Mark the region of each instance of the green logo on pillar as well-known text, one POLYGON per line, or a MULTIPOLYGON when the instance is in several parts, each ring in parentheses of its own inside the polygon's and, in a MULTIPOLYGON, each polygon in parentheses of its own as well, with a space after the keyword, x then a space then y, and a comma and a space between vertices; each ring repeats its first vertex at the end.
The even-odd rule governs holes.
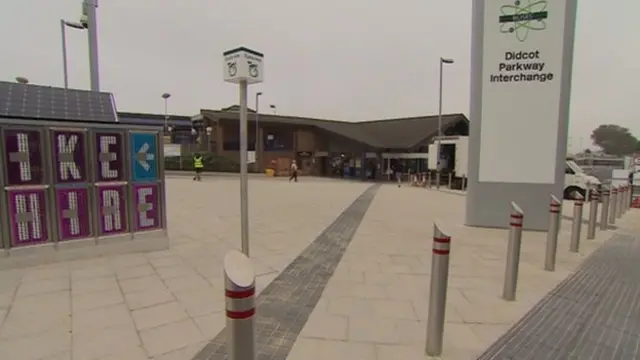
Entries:
POLYGON ((525 41, 531 31, 541 31, 547 28, 546 20, 548 16, 546 0, 524 0, 522 1, 516 0, 513 5, 504 5, 500 7, 501 15, 499 16, 500 30, 501 33, 515 34, 516 38, 521 42, 525 41))

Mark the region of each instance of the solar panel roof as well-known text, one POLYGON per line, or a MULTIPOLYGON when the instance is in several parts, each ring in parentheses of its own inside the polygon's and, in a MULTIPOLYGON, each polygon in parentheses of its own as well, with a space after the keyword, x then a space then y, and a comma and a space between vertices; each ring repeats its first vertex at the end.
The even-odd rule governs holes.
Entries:
POLYGON ((68 89, 46 86, 25 84, 0 81, 0 116, 13 118, 93 122, 117 122, 118 120, 113 94, 109 93, 74 89, 68 89))

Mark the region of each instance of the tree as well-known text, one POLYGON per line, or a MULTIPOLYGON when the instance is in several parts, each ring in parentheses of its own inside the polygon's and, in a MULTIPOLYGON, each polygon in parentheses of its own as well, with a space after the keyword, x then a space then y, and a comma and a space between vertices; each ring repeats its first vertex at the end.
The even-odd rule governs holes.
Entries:
POLYGON ((619 156, 632 154, 636 150, 639 141, 631 133, 628 128, 622 127, 618 125, 609 124, 607 125, 601 125, 592 132, 591 138, 594 144, 600 147, 606 154, 619 156))

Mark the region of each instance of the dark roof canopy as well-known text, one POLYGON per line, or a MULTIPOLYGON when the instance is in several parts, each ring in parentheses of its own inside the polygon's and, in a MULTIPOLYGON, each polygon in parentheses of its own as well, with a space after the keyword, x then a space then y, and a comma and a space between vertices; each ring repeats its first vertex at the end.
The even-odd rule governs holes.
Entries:
MULTIPOLYGON (((164 125, 165 115, 161 114, 138 113, 124 112, 118 112, 119 122, 122 123, 136 125, 164 125)), ((186 126, 191 127, 191 117, 187 116, 175 115, 168 115, 168 119, 167 124, 173 126, 186 126)))
MULTIPOLYGON (((259 121, 270 123, 303 126, 312 126, 347 137, 370 146, 380 148, 409 148, 414 147, 428 138, 437 135, 438 129, 438 116, 426 116, 368 121, 352 122, 327 120, 319 119, 266 114, 259 114, 259 121)), ((239 113, 235 111, 215 110, 208 110, 202 109, 201 114, 206 118, 214 121, 219 119, 232 120, 239 120, 239 113)), ((443 131, 461 122, 469 122, 464 114, 447 114, 442 116, 442 123, 443 131)), ((248 119, 252 121, 255 115, 251 114, 248 119)))

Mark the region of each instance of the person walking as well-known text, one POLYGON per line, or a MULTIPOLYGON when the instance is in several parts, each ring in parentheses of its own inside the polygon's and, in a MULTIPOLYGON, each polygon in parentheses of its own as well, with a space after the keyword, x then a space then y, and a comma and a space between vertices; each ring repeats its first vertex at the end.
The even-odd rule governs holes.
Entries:
POLYGON ((291 182, 291 180, 295 180, 293 181, 296 182, 298 181, 298 168, 296 162, 296 160, 293 160, 291 164, 290 171, 290 175, 289 182, 291 182))
POLYGON ((198 153, 196 153, 193 158, 193 162, 195 171, 195 175, 193 179, 195 181, 201 181, 201 174, 203 170, 204 166, 203 164, 203 160, 202 156, 198 153))

